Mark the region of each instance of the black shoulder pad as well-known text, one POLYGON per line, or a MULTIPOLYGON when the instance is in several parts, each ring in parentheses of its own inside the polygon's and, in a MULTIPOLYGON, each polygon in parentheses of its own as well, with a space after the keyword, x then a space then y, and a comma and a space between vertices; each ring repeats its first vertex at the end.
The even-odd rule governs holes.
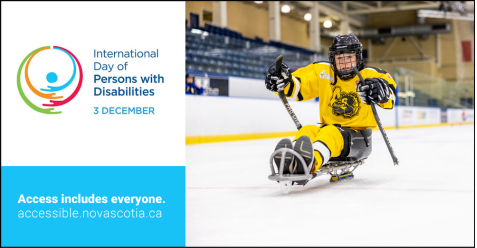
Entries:
POLYGON ((387 74, 387 72, 379 68, 375 67, 367 67, 364 69, 369 68, 373 69, 380 73, 385 74, 387 74))
POLYGON ((315 61, 317 62, 313 62, 313 64, 322 63, 326 63, 330 64, 330 62, 328 61, 315 61))

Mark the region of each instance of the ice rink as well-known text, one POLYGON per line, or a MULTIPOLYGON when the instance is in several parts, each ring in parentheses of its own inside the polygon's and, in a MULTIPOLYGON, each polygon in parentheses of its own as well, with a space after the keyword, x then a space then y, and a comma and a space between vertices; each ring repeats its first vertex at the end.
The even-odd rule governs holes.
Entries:
POLYGON ((277 183, 267 179, 270 174, 269 157, 280 138, 193 145, 186 146, 187 181, 186 202, 186 246, 244 246, 248 245, 279 246, 305 245, 312 246, 474 246, 474 126, 470 125, 393 130, 386 131, 401 165, 395 167, 379 130, 373 132, 373 152, 363 165, 354 170, 355 179, 331 184, 327 174, 311 181, 305 186, 293 186, 289 194, 284 196, 277 183))

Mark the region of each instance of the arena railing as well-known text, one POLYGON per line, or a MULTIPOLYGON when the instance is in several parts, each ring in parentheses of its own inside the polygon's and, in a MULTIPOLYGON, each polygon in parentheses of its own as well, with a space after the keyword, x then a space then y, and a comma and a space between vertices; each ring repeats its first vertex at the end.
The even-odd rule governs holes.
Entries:
POLYGON ((474 108, 475 103, 474 92, 474 80, 467 80, 451 81, 421 73, 401 67, 391 69, 391 74, 397 83, 398 87, 399 105, 408 106, 423 106, 430 107, 453 108, 474 108))

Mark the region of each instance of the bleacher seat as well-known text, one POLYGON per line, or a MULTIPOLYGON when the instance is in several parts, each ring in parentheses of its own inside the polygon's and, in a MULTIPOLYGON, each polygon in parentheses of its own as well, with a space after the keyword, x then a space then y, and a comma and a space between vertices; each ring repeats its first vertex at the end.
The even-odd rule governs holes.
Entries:
MULTIPOLYGON (((186 70, 193 71, 220 74, 263 79, 268 69, 273 63, 278 55, 284 55, 285 61, 292 70, 305 66, 313 62, 313 58, 314 52, 301 48, 273 41, 266 43, 259 37, 252 39, 244 37, 239 33, 226 28, 217 27, 212 25, 208 25, 204 28, 199 26, 197 29, 208 32, 207 35, 192 33, 190 29, 186 31, 186 70), (228 44, 225 43, 228 38, 228 44)), ((322 59, 328 59, 324 55, 322 59)))

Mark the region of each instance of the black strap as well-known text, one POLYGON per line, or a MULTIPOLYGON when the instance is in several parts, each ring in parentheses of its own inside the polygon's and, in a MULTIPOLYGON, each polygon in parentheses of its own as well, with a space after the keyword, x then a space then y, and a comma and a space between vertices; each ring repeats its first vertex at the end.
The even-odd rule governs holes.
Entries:
POLYGON ((366 147, 369 147, 369 142, 366 136, 363 131, 360 131, 360 132, 363 136, 365 143, 366 143, 366 147))
MULTIPOLYGON (((344 144, 343 149, 341 153, 338 157, 339 158, 345 158, 349 155, 351 146, 351 141, 352 137, 351 136, 352 134, 357 132, 348 127, 342 127, 341 124, 336 123, 331 125, 335 126, 338 129, 343 137, 344 144)), ((369 141, 365 135, 363 131, 360 131, 364 138, 367 147, 369 147, 369 141)), ((329 124, 318 123, 316 124, 322 124, 321 129, 329 124)))
POLYGON ((313 62, 313 64, 321 63, 325 62, 323 63, 328 63, 328 64, 331 62, 327 61, 317 61, 313 62))
POLYGON ((298 92, 297 98, 298 96, 298 101, 302 101, 304 99, 301 93, 302 92, 298 92))
POLYGON ((341 125, 332 124, 335 125, 337 127, 343 137, 344 144, 343 149, 340 155, 339 154, 339 158, 344 158, 348 156, 350 152, 351 136, 350 131, 351 129, 344 127, 339 126, 341 125))
POLYGON ((290 86, 288 91, 286 95, 288 97, 292 96, 293 91, 295 87, 295 84, 293 79, 290 79, 290 86))

